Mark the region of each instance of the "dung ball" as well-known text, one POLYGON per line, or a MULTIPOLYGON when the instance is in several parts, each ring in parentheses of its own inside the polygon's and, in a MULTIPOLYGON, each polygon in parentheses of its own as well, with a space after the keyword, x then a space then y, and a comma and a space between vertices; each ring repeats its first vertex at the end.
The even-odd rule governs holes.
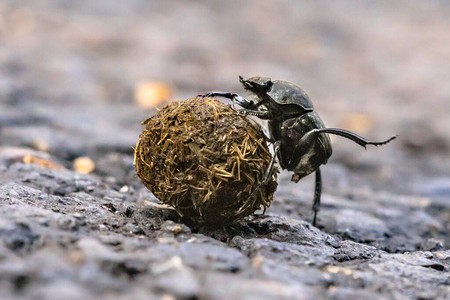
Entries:
POLYGON ((213 224, 217 225, 231 223, 251 214, 261 208, 265 210, 270 204, 277 186, 276 179, 277 171, 273 169, 268 183, 263 182, 272 157, 264 134, 259 126, 227 105, 215 99, 198 97, 168 105, 142 123, 146 126, 140 136, 135 149, 135 166, 138 176, 146 187, 161 201, 172 206, 184 217, 198 223, 213 224))

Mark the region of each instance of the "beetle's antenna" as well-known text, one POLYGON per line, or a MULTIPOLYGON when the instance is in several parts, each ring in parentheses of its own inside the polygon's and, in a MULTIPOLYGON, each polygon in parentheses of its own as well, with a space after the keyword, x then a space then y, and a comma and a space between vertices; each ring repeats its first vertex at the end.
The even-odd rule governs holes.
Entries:
POLYGON ((325 128, 323 129, 318 129, 319 134, 320 133, 326 133, 338 135, 346 138, 351 140, 365 148, 366 148, 367 145, 373 145, 378 146, 383 145, 388 143, 398 137, 395 135, 386 140, 378 142, 369 141, 353 132, 342 129, 334 128, 325 128))

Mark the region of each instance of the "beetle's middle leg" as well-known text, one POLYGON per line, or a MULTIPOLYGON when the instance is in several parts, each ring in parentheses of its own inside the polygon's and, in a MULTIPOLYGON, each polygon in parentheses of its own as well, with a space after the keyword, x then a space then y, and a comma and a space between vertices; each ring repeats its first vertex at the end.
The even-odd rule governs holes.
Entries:
MULTIPOLYGON (((255 197, 257 193, 261 191, 261 187, 265 188, 266 187, 267 187, 270 181, 270 179, 273 174, 275 161, 278 155, 280 142, 278 141, 277 141, 273 143, 274 147, 274 153, 268 166, 264 174, 264 178, 263 179, 255 189, 250 193, 249 197, 255 197)), ((265 207, 264 210, 265 212, 265 207)))
POLYGON ((266 187, 269 182, 273 172, 273 167, 276 159, 279 153, 280 149, 280 141, 276 141, 273 143, 274 151, 274 152, 268 167, 265 173, 265 177, 264 178, 263 183, 266 187))

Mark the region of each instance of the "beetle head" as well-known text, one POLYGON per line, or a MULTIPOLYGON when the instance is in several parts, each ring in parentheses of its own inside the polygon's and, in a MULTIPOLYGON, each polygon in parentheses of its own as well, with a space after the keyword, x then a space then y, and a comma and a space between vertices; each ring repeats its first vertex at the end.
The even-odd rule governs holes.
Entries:
POLYGON ((242 76, 238 76, 240 81, 244 86, 244 88, 256 94, 264 93, 268 93, 271 89, 273 85, 273 83, 271 79, 266 77, 259 77, 257 76, 246 79, 245 80, 242 76))
POLYGON ((257 105, 259 107, 261 106, 268 110, 270 114, 270 119, 275 120, 282 120, 297 117, 312 111, 314 110, 312 103, 306 93, 298 87, 288 82, 277 80, 271 80, 270 78, 257 76, 246 79, 239 76, 240 81, 244 86, 245 89, 251 91, 258 97, 259 101, 257 105))

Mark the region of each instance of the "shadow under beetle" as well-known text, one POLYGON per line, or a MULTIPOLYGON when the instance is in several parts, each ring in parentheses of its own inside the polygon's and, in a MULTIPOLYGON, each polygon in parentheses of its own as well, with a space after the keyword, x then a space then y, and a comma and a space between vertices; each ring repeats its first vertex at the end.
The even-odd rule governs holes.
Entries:
POLYGON ((312 208, 314 214, 312 224, 316 225, 317 214, 320 208, 320 202, 322 186, 320 166, 326 163, 332 153, 331 142, 328 134, 334 134, 347 138, 364 147, 371 145, 379 146, 387 143, 397 137, 393 136, 385 141, 375 142, 370 141, 352 132, 343 129, 333 128, 326 128, 322 120, 314 110, 313 105, 307 94, 300 87, 288 82, 262 77, 252 77, 247 79, 239 78, 245 89, 254 93, 257 98, 258 102, 254 102, 234 93, 224 92, 212 92, 200 96, 209 97, 223 97, 228 98, 242 107, 238 112, 248 115, 252 115, 268 121, 269 137, 274 146, 274 154, 265 175, 263 184, 267 184, 272 173, 276 157, 281 168, 294 172, 291 180, 297 183, 303 177, 315 172, 315 190, 312 208))

